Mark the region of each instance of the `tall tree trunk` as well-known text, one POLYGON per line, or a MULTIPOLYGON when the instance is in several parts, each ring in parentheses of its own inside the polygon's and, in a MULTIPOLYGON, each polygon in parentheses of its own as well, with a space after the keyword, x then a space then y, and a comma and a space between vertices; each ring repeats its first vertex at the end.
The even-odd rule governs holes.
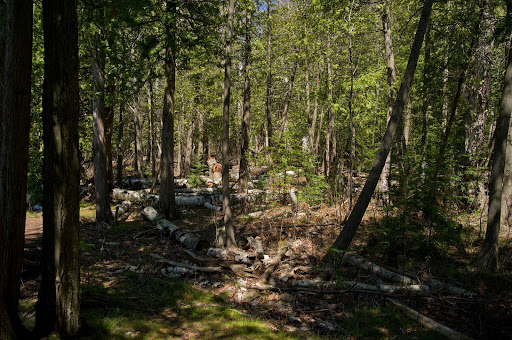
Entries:
MULTIPOLYGON (((417 30, 411 50, 407 66, 393 108, 382 143, 362 191, 343 229, 331 248, 342 250, 347 249, 354 237, 374 192, 383 168, 392 143, 393 138, 399 124, 403 109, 411 88, 426 29, 431 13, 433 0, 425 0, 417 30)), ((326 257, 325 261, 331 260, 334 254, 331 250, 326 257)))
POLYGON ((267 67, 266 90, 266 118, 267 122, 266 139, 266 146, 269 147, 273 146, 272 123, 271 105, 272 85, 272 72, 271 43, 271 6, 272 2, 269 0, 267 0, 267 67))
MULTIPOLYGON (((390 0, 388 0, 384 6, 384 12, 382 16, 382 22, 385 44, 385 51, 387 63, 388 100, 387 121, 389 121, 393 108, 393 103, 395 96, 396 90, 394 89, 394 85, 397 81, 393 47, 389 17, 390 7, 390 0)), ((387 199, 387 195, 389 188, 388 176, 391 168, 391 159, 390 154, 388 154, 380 179, 380 190, 384 195, 386 201, 387 199)))
MULTIPOLYGON (((249 164, 247 152, 248 152, 250 140, 250 121, 251 99, 250 67, 251 49, 252 14, 250 9, 246 15, 245 32, 245 39, 244 62, 243 66, 245 75, 243 97, 244 97, 243 108, 243 116, 241 124, 242 136, 240 164, 239 168, 240 188, 242 193, 247 194, 248 192, 249 168, 249 164)), ((247 212, 248 206, 248 201, 246 196, 242 196, 242 210, 247 212)))
POLYGON ((113 189, 114 185, 113 185, 112 146, 113 127, 114 117, 114 101, 115 85, 114 80, 112 74, 108 80, 109 84, 106 89, 106 93, 110 96, 110 105, 105 107, 105 145, 106 157, 107 177, 107 181, 109 192, 113 189))
MULTIPOLYGON (((3 294, 4 288, 4 279, 3 271, 5 267, 4 262, 3 255, 0 258, 0 338, 11 339, 16 338, 7 312, 7 308, 3 294)), ((0 2, 0 26, 0 102, 3 103, 4 85, 5 44, 6 36, 6 27, 5 23, 6 17, 6 6, 5 2, 0 2)), ((5 248, 7 245, 4 239, 4 231, 1 222, 1 214, 0 217, 0 254, 3 254, 5 248)), ((0 153, 1 151, 2 133, 3 105, 0 105, 0 153)))
POLYGON ((72 336, 77 333, 80 325, 79 211, 80 192, 79 179, 78 141, 79 99, 79 83, 78 34, 77 1, 43 0, 43 16, 45 59, 45 74, 43 94, 43 130, 44 146, 43 179, 44 189, 43 250, 41 260, 42 275, 37 307, 36 328, 40 336, 45 336, 55 330, 63 336, 72 336))
POLYGON ((176 0, 166 0, 166 12, 170 17, 165 28, 165 80, 166 82, 164 94, 164 103, 162 123, 162 151, 160 167, 161 169, 160 177, 161 179, 159 195, 160 199, 160 209, 164 216, 169 219, 177 219, 178 213, 175 202, 174 177, 174 122, 175 100, 176 68, 176 20, 177 4, 176 0))
POLYGON ((96 222, 100 224, 104 223, 109 224, 111 221, 111 213, 109 201, 109 190, 107 180, 108 176, 107 171, 106 145, 105 134, 105 50, 102 31, 104 24, 104 13, 103 0, 100 0, 97 7, 96 19, 100 28, 100 32, 96 33, 95 42, 93 64, 93 76, 94 80, 93 99, 93 133, 94 161, 94 177, 96 196, 96 222))
POLYGON ((155 121, 154 114, 153 91, 153 84, 150 80, 148 88, 148 103, 150 110, 150 132, 151 138, 150 149, 151 163, 151 167, 152 181, 156 181, 157 174, 156 167, 156 146, 155 144, 156 140, 155 121))
POLYGON ((428 142, 429 114, 429 105, 431 104, 430 99, 431 98, 430 91, 431 75, 430 77, 431 57, 431 35, 430 24, 427 29, 425 40, 424 64, 423 77, 423 104, 422 111, 423 115, 422 126, 421 148, 420 177, 423 183, 424 182, 427 162, 428 142))
POLYGON ((355 158, 355 133, 354 114, 353 110, 354 92, 354 79, 356 75, 357 70, 357 66, 354 62, 352 46, 352 37, 350 32, 349 43, 349 56, 351 67, 351 76, 350 80, 349 101, 348 103, 349 107, 349 119, 350 141, 350 156, 349 179, 348 183, 349 197, 349 210, 353 209, 352 208, 353 200, 353 177, 355 158))
POLYGON ((189 123, 189 125, 186 137, 186 142, 183 173, 182 172, 181 176, 185 177, 189 175, 191 167, 191 162, 193 147, 193 135, 195 127, 195 122, 193 121, 189 123))
POLYGON ((138 173, 139 178, 143 178, 143 174, 142 165, 143 161, 142 138, 143 133, 142 130, 142 118, 141 113, 138 102, 137 98, 136 101, 131 108, 134 116, 133 124, 134 122, 134 149, 135 153, 134 164, 134 170, 138 173))
POLYGON ((313 115, 311 123, 309 130, 309 143, 314 152, 316 156, 318 151, 316 147, 314 147, 315 143, 315 133, 318 116, 318 100, 320 83, 321 71, 321 62, 319 62, 319 64, 317 76, 316 81, 315 102, 313 111, 313 115))
POLYGON ((24 243, 28 154, 30 121, 32 54, 32 26, 33 12, 31 0, 7 0, 5 10, 6 33, 5 46, 5 58, 2 118, 1 125, 0 176, 0 314, 2 318, 0 324, 0 339, 13 339, 15 334, 21 339, 26 338, 25 330, 18 315, 18 304, 20 288, 20 276, 22 268, 24 243))
POLYGON ((325 144, 324 171, 325 174, 328 178, 330 174, 330 168, 332 160, 332 137, 334 129, 335 113, 333 110, 333 79, 332 75, 331 54, 331 43, 330 36, 328 36, 327 49, 327 54, 326 58, 327 62, 328 84, 328 121, 325 144))
MULTIPOLYGON (((298 57, 296 57, 293 65, 287 91, 285 97, 284 110, 283 108, 281 127, 280 125, 278 140, 281 141, 285 128, 287 121, 287 116, 289 109, 290 99, 291 99, 294 82, 296 73, 298 66, 298 57)), ((294 52, 298 53, 298 50, 294 52)))
POLYGON ((321 131, 322 131, 324 115, 324 104, 323 102, 321 106, 320 121, 318 125, 318 128, 315 145, 315 154, 318 155, 319 155, 320 145, 321 131))
POLYGON ((229 172, 230 165, 229 156, 229 119, 231 80, 231 62, 232 44, 233 28, 234 6, 234 0, 229 0, 227 26, 225 42, 225 71, 223 95, 223 114, 222 118, 223 126, 222 151, 222 188, 223 198, 224 226, 217 229, 217 238, 216 242, 219 247, 236 247, 235 232, 233 223, 233 219, 231 207, 230 193, 229 172))
MULTIPOLYGON (((489 184, 489 203, 486 235, 482 249, 475 262, 480 266, 486 269, 495 270, 498 268, 498 261, 499 239, 501 212, 501 204, 503 188, 503 176, 505 164, 505 157, 507 145, 507 139, 512 109, 512 35, 508 26, 508 33, 511 37, 508 53, 508 58, 501 101, 499 114, 494 135, 494 148, 491 173, 489 184)), ((512 0, 507 0, 507 14, 510 18, 512 11, 512 0)))
POLYGON ((119 123, 118 128, 117 151, 117 161, 116 180, 117 184, 121 189, 123 186, 123 145, 124 141, 123 137, 124 133, 124 122, 123 118, 124 108, 124 103, 125 102, 121 101, 119 109, 119 123))

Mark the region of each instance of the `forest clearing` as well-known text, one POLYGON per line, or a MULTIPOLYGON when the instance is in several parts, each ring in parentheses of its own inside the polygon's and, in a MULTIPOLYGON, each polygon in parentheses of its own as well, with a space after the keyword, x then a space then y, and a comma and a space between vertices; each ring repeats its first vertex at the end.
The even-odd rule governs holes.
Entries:
POLYGON ((31 0, 0 0, 0 340, 64 339, 512 339, 512 0, 31 0))

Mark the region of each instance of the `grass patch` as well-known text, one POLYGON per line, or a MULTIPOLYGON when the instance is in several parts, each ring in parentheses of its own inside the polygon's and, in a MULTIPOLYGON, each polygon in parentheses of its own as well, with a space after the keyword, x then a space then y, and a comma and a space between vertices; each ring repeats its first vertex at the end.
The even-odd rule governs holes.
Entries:
POLYGON ((298 335, 281 332, 275 332, 268 323, 243 314, 235 307, 226 302, 226 297, 222 295, 216 295, 199 290, 184 282, 168 279, 150 277, 149 280, 140 275, 137 279, 133 278, 121 282, 115 286, 107 288, 99 285, 86 287, 83 290, 82 315, 88 326, 90 335, 99 339, 175 339, 184 338, 237 339, 304 339, 304 334, 298 335), (140 286, 139 290, 134 292, 134 287, 140 286))
POLYGON ((117 235, 119 236, 124 234, 129 233, 143 229, 143 225, 142 227, 140 221, 132 221, 130 222, 118 222, 114 224, 109 227, 108 232, 110 234, 117 235))

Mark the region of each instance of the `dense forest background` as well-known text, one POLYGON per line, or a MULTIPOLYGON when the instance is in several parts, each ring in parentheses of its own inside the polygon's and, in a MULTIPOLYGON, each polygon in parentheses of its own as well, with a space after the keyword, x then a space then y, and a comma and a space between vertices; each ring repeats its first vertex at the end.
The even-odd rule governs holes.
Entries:
MULTIPOLYGON (((0 4, 2 21, 2 66, 4 106, 2 120, 1 204, 14 199, 10 192, 25 187, 29 211, 43 211, 42 279, 34 335, 77 334, 80 284, 78 253, 89 253, 78 235, 80 202, 94 202, 94 227, 105 231, 118 225, 118 214, 124 207, 110 205, 129 196, 117 197, 114 188, 159 194, 157 209, 167 220, 186 220, 176 196, 181 186, 192 189, 207 187, 222 194, 207 217, 215 220, 214 245, 234 249, 247 243, 242 220, 254 211, 292 206, 294 226, 321 224, 311 211, 325 208, 332 230, 323 232, 324 241, 314 244, 317 264, 328 268, 332 279, 345 252, 356 250, 393 267, 418 273, 427 262, 459 257, 451 268, 465 268, 461 276, 474 271, 510 282, 512 210, 512 139, 509 125, 512 96, 511 1, 467 0, 310 0, 187 0, 82 0, 57 7, 54 1, 23 1, 26 13, 33 14, 32 30, 23 43, 32 62, 24 65, 30 85, 29 112, 17 121, 27 126, 28 138, 16 136, 16 104, 8 104, 14 82, 8 72, 16 63, 11 50, 18 48, 12 16, 22 18, 15 0, 0 4), (59 301, 59 264, 57 253, 69 259, 70 271, 75 272, 59 301), (26 163, 9 163, 16 147, 27 156, 26 163), (218 179, 211 179, 217 161, 223 167, 218 179), (17 173, 27 175, 26 181, 9 181, 17 173), (52 108, 64 115, 47 121, 52 108), (69 26, 51 35, 70 15, 69 26)), ((17 315, 22 262, 9 263, 23 252, 23 228, 6 226, 10 216, 21 216, 24 225, 26 210, 5 205, 2 213, 2 300, 0 311, 7 338, 21 338, 28 333, 17 315)), ((506 336, 501 324, 493 331, 472 330, 473 337, 506 336)), ((283 250, 282 239, 266 243, 283 250)), ((441 271, 451 281, 461 280, 451 274, 441 271)), ((275 270, 284 253, 276 256, 275 270)))

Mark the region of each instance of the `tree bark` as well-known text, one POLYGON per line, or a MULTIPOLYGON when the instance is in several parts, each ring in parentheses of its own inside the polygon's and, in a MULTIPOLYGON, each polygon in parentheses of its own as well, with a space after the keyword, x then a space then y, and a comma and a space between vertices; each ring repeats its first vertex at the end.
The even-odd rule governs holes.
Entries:
MULTIPOLYGON (((331 248, 342 250, 347 249, 356 233, 362 219, 374 192, 383 168, 392 143, 393 138, 399 124, 403 109, 413 83, 413 79, 427 26, 431 13, 433 0, 425 0, 420 19, 411 50, 405 73, 396 98, 388 125, 379 150, 365 184, 359 197, 343 229, 331 248)), ((324 260, 327 261, 331 260, 334 255, 331 250, 324 260)))
POLYGON ((430 26, 427 26, 427 30, 425 38, 425 43, 423 79, 423 106, 422 111, 423 115, 422 126, 421 149, 420 178, 424 184, 427 161, 428 143, 429 119, 429 108, 431 95, 430 94, 430 88, 431 78, 430 74, 431 60, 431 33, 430 26))
MULTIPOLYGON (((494 270, 498 269, 498 261, 499 239, 501 212, 501 204, 503 188, 503 175, 504 171, 508 132, 512 108, 512 37, 509 26, 510 43, 508 53, 508 58, 501 101, 499 114, 494 135, 494 150, 492 158, 492 166, 489 184, 489 203, 486 235, 482 249, 477 258, 476 263, 485 269, 494 270)), ((507 13, 509 17, 512 12, 512 0, 507 0, 507 13)))
POLYGON ((174 122, 175 100, 176 66, 176 21, 177 4, 176 0, 166 0, 166 12, 170 17, 165 29, 165 38, 166 42, 165 53, 165 78, 166 82, 164 94, 164 103, 162 123, 162 152, 160 166, 161 170, 160 179, 161 177, 160 190, 160 210, 165 217, 172 220, 178 217, 178 213, 175 202, 174 183, 174 122))
POLYGON ((266 90, 266 118, 267 122, 266 139, 266 147, 270 147, 273 146, 272 123, 271 105, 272 85, 272 74, 271 69, 272 65, 271 50, 271 34, 272 30, 271 25, 271 6, 272 2, 269 0, 267 0, 267 67, 266 90))
MULTIPOLYGON (((250 140, 250 121, 251 99, 250 67, 251 49, 252 14, 250 9, 246 16, 245 33, 245 41, 244 62, 243 66, 245 75, 243 97, 244 97, 243 108, 243 116, 241 125, 242 137, 239 172, 241 194, 248 194, 249 168, 249 164, 247 152, 248 152, 250 140)), ((242 204, 242 211, 246 211, 248 207, 248 200, 243 195, 242 204)))
POLYGON ((26 203, 27 172, 30 120, 32 53, 32 29, 33 9, 31 0, 7 0, 5 7, 6 32, 5 37, 5 59, 2 118, 1 125, 0 176, 0 311, 1 322, 0 339, 26 338, 25 330, 18 315, 18 305, 20 286, 20 277, 23 260, 26 203))
POLYGON ((35 327, 41 337, 55 330, 64 336, 73 336, 78 332, 80 311, 79 222, 79 206, 80 196, 78 151, 79 87, 78 75, 79 69, 77 4, 76 0, 67 1, 51 0, 43 0, 43 16, 45 59, 45 74, 43 94, 43 122, 44 156, 43 198, 44 202, 42 271, 35 327))
POLYGON ((317 147, 313 146, 315 145, 315 133, 318 116, 318 100, 320 83, 321 71, 321 62, 319 62, 318 71, 316 81, 315 104, 314 103, 313 115, 310 128, 309 129, 309 143, 314 152, 316 156, 318 151, 317 147))
POLYGON ((119 123, 118 128, 117 151, 117 161, 116 180, 118 187, 122 188, 123 174, 123 147, 124 139, 123 141, 124 127, 124 122, 123 118, 124 108, 124 103, 121 101, 119 109, 119 123))
POLYGON ((331 41, 329 35, 327 45, 327 53, 326 58, 327 62, 328 84, 328 121, 325 144, 324 171, 325 174, 328 178, 330 174, 330 168, 332 160, 332 137, 334 129, 335 114, 333 110, 333 86, 331 58, 330 54, 331 48, 331 41))
POLYGON ((148 87, 148 102, 150 110, 150 131, 151 139, 150 148, 151 168, 151 172, 153 181, 156 181, 157 176, 156 161, 156 147, 155 143, 156 139, 155 122, 154 114, 153 91, 153 84, 150 80, 148 87))
MULTIPOLYGON (((390 1, 388 0, 384 6, 384 12, 382 16, 382 22, 385 44, 385 51, 387 63, 388 100, 387 121, 388 123, 393 109, 393 101, 395 97, 396 90, 394 89, 394 85, 397 81, 393 47, 389 18, 390 6, 390 1)), ((380 190, 387 199, 387 193, 389 190, 388 176, 391 168, 391 159, 390 154, 388 154, 380 179, 380 190)))
MULTIPOLYGON (((278 140, 281 141, 286 126, 287 120, 287 116, 289 109, 290 99, 291 99, 294 82, 296 73, 298 66, 298 57, 296 57, 293 65, 287 91, 285 97, 284 109, 283 109, 281 126, 280 127, 278 140)), ((294 52, 298 53, 298 50, 294 52)))
POLYGON ((192 154, 193 148, 193 135, 195 127, 195 122, 193 121, 189 123, 186 138, 184 164, 184 166, 183 171, 181 175, 182 177, 186 177, 189 175, 191 167, 192 154))
POLYGON ((133 119, 134 127, 134 149, 135 153, 134 166, 134 170, 138 173, 139 178, 143 178, 143 174, 142 165, 143 161, 142 138, 143 133, 142 130, 142 118, 141 113, 138 102, 138 98, 136 98, 136 101, 131 108, 134 116, 134 121, 133 119))
POLYGON ((233 28, 234 6, 234 0, 229 0, 228 9, 228 13, 225 48, 225 71, 223 95, 223 114, 222 118, 223 126, 222 149, 222 184, 223 200, 224 222, 224 226, 217 230, 217 238, 216 242, 218 247, 236 247, 235 233, 231 206, 229 176, 230 161, 229 160, 229 119, 231 80, 231 62, 232 44, 233 28))
POLYGON ((109 204, 109 190, 107 180, 108 176, 107 171, 106 145, 105 134, 105 54, 105 50, 102 31, 104 23, 104 13, 103 0, 99 0, 96 16, 96 19, 100 28, 100 32, 96 33, 94 45, 93 70, 94 85, 93 92, 93 136, 94 158, 94 177, 96 197, 96 222, 100 224, 104 223, 109 224, 111 221, 111 212, 109 204))

